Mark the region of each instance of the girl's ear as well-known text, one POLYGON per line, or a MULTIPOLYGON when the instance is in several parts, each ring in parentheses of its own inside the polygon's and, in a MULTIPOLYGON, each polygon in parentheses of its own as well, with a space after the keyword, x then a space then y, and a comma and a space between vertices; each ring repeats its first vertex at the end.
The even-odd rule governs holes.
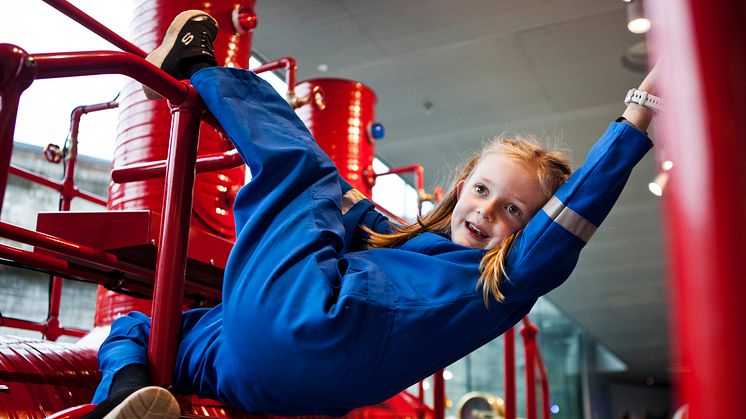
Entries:
POLYGON ((456 192, 457 198, 460 198, 461 193, 465 182, 465 180, 462 180, 458 182, 456 186, 456 192))

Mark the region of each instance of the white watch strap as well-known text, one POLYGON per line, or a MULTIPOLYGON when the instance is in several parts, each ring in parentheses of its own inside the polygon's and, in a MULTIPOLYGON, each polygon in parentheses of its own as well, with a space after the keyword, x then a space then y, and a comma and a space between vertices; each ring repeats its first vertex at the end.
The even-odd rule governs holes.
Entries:
POLYGON ((638 90, 633 88, 628 91, 625 100, 625 104, 634 103, 644 107, 650 108, 655 110, 662 111, 663 107, 663 101, 662 99, 647 92, 638 90))

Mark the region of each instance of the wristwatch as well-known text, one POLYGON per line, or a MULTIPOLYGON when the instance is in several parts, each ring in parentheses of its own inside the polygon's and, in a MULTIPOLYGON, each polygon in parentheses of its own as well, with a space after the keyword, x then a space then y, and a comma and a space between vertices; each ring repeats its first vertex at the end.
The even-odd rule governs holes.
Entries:
POLYGON ((663 101, 662 99, 647 92, 638 90, 633 88, 628 91, 624 101, 624 104, 635 103, 641 106, 645 107, 659 111, 662 111, 663 107, 663 101))

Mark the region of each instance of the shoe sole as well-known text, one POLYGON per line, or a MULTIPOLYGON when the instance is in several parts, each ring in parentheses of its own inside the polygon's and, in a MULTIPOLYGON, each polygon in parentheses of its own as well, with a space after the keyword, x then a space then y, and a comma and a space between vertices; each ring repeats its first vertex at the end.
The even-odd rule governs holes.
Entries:
POLYGON ((174 396, 168 391, 160 387, 146 387, 135 392, 125 399, 108 414, 103 419, 176 419, 180 417, 180 407, 174 396))
MULTIPOLYGON (((162 66, 164 60, 175 44, 178 39, 178 34, 186 23, 195 16, 208 14, 201 10, 187 10, 177 15, 168 28, 165 36, 162 42, 157 48, 147 55, 145 59, 152 64, 159 68, 162 66)), ((162 96, 143 84, 143 90, 147 99, 152 100, 162 99, 162 96)))

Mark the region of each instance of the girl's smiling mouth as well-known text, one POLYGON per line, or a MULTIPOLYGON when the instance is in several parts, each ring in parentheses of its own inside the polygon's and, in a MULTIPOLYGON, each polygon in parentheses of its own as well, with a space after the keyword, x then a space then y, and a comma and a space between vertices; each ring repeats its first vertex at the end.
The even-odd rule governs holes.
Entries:
POLYGON ((477 225, 467 221, 465 221, 465 225, 467 230, 474 235, 477 239, 482 240, 489 238, 488 234, 485 232, 478 226, 477 225))

